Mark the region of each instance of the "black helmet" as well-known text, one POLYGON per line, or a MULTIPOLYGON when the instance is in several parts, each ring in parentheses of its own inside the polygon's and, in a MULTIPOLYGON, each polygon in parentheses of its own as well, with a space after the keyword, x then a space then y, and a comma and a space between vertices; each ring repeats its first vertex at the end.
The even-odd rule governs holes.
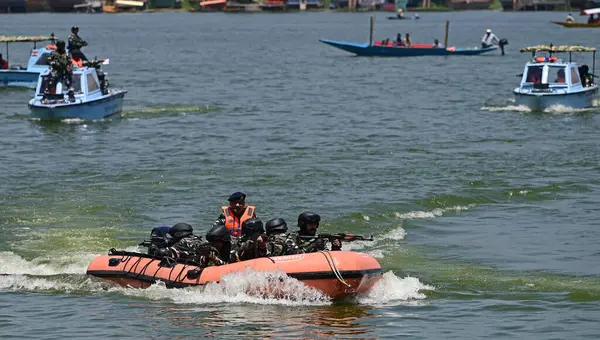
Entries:
POLYGON ((66 44, 65 43, 63 40, 58 40, 56 43, 57 50, 58 49, 65 49, 66 44))
POLYGON ((247 220, 242 223, 242 236, 249 236, 255 234, 263 233, 265 232, 264 228, 263 223, 260 219, 254 218, 252 218, 247 220))
POLYGON ((282 233, 286 233, 288 229, 287 224, 284 219, 280 218, 275 218, 277 219, 272 219, 266 222, 265 227, 267 235, 282 233))
POLYGON ((225 226, 223 225, 217 225, 213 227, 207 232, 206 236, 206 240, 212 243, 220 241, 225 242, 230 242, 231 240, 231 233, 229 229, 225 226))
POLYGON ((306 230, 307 225, 310 224, 317 224, 317 228, 321 219, 319 214, 318 216, 318 214, 308 211, 305 212, 301 213, 298 217, 298 227, 302 230, 306 230))
POLYGON ((73 32, 80 29, 79 28, 78 26, 74 26, 71 28, 71 32, 73 32))
POLYGON ((192 226, 186 223, 177 223, 169 230, 169 234, 175 239, 180 239, 193 234, 193 230, 192 226))

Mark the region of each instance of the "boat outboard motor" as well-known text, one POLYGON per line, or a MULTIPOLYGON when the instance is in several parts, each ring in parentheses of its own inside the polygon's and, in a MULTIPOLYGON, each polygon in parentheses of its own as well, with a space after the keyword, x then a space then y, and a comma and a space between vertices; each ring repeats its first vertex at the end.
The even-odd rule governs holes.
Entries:
POLYGON ((171 227, 167 226, 160 226, 152 229, 150 236, 150 241, 145 241, 139 244, 148 248, 148 254, 153 255, 155 254, 156 250, 169 247, 171 244, 171 236, 169 235, 169 231, 171 227))
POLYGON ((508 45, 508 43, 507 39, 502 38, 504 39, 500 39, 498 44, 501 51, 501 55, 505 55, 504 46, 508 45))
POLYGON ((193 235, 193 230, 192 226, 186 223, 177 223, 172 227, 170 228, 169 233, 173 238, 173 242, 176 242, 185 237, 193 235))
POLYGON ((241 234, 242 232, 242 237, 246 239, 256 237, 265 232, 263 223, 260 219, 254 218, 252 218, 247 220, 242 223, 241 234))
POLYGON ((288 229, 287 224, 284 219, 280 218, 275 218, 277 219, 272 219, 266 222, 265 226, 266 232, 267 235, 278 234, 287 233, 288 229))

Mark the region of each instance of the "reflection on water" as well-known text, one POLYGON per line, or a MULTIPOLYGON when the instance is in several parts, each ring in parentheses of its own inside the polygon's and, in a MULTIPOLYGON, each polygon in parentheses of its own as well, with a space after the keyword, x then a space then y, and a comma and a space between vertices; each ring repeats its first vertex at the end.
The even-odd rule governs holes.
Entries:
POLYGON ((73 133, 88 133, 107 132, 111 125, 117 124, 119 120, 118 119, 95 121, 88 121, 77 119, 69 119, 57 121, 49 121, 45 120, 29 119, 32 125, 36 130, 45 134, 50 134, 61 135, 73 133))
POLYGON ((145 305, 135 304, 135 311, 149 311, 143 315, 136 315, 135 318, 152 319, 147 321, 154 326, 152 332, 161 333, 168 330, 170 338, 182 338, 177 333, 190 334, 189 330, 193 328, 195 336, 220 338, 242 336, 246 338, 276 339, 289 338, 328 338, 336 336, 347 338, 358 336, 362 338, 375 331, 373 322, 367 322, 377 315, 370 313, 371 307, 351 304, 337 304, 321 307, 293 307, 277 305, 228 305, 224 304, 205 306, 184 307, 180 306, 165 306, 156 309, 145 305))

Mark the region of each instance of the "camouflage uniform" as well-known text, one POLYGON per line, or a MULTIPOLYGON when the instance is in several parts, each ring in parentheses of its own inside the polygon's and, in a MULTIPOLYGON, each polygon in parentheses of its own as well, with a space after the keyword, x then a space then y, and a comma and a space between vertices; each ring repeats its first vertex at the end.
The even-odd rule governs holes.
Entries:
POLYGON ((327 240, 323 238, 312 238, 314 239, 301 238, 298 236, 312 236, 310 235, 301 235, 298 233, 294 233, 289 235, 296 240, 296 247, 295 251, 291 252, 296 254, 301 253, 309 253, 321 251, 325 251, 329 250, 326 245, 327 240))
POLYGON ((71 33, 68 39, 68 50, 71 51, 75 50, 79 50, 83 47, 86 46, 86 42, 80 37, 75 33, 71 33))
POLYGON ((73 55, 78 56, 84 61, 88 61, 87 57, 86 57, 80 49, 85 46, 87 46, 87 44, 84 40, 79 37, 77 33, 71 33, 68 40, 68 48, 69 52, 73 55))
POLYGON ((289 254, 296 253, 297 247, 293 237, 283 233, 279 234, 275 234, 267 236, 267 251, 269 256, 280 256, 289 254))
POLYGON ((178 259, 184 259, 192 261, 204 266, 222 265, 226 263, 220 259, 218 250, 211 245, 210 243, 202 241, 201 237, 191 236, 189 237, 184 237, 167 249, 167 254, 171 257, 178 259))
POLYGON ((70 90, 72 86, 72 59, 71 54, 66 52, 62 53, 57 51, 53 51, 48 58, 48 62, 50 66, 51 71, 51 75, 54 81, 60 80, 65 81, 70 90))
POLYGON ((233 245, 232 250, 232 255, 230 259, 231 262, 243 261, 252 259, 256 258, 269 256, 268 249, 266 248, 260 248, 259 244, 256 240, 260 237, 264 240, 268 237, 264 234, 253 237, 243 237, 239 243, 233 245))

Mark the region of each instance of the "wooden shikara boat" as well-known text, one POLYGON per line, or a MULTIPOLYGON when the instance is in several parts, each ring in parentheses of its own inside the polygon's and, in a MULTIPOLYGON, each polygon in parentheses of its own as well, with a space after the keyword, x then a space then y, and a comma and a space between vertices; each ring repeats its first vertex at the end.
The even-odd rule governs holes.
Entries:
POLYGON ((571 28, 589 28, 600 27, 600 22, 592 23, 591 24, 580 22, 570 22, 552 21, 553 24, 562 25, 560 26, 571 28))

